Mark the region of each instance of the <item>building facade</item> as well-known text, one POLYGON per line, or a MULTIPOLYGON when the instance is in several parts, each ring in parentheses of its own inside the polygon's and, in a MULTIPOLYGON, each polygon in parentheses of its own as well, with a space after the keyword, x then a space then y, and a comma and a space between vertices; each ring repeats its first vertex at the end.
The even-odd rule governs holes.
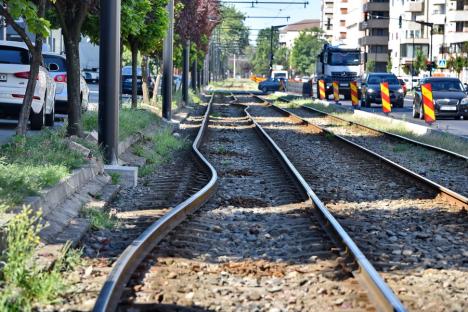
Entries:
MULTIPOLYGON (((421 51, 428 59, 443 65, 450 58, 462 53, 468 53, 468 0, 393 0, 390 7, 390 26, 389 50, 392 66, 392 72, 398 75, 405 75, 413 64, 417 51, 421 51), (416 22, 426 22, 434 24, 431 37, 431 27, 423 25, 416 22), (399 21, 401 15, 401 26, 399 21)), ((454 74, 441 67, 436 71, 448 75, 454 74)), ((466 81, 467 77, 466 68, 462 73, 462 79, 466 81)), ((422 71, 421 75, 429 75, 427 71, 422 71)))
POLYGON ((308 29, 315 28, 320 28, 320 20, 316 19, 305 19, 307 20, 302 20, 298 22, 290 24, 284 27, 279 30, 279 43, 286 46, 289 50, 293 47, 295 39, 299 36, 300 32, 308 29))
POLYGON ((357 44, 357 38, 350 37, 348 33, 348 28, 350 21, 349 16, 350 10, 359 0, 322 0, 321 3, 322 13, 320 23, 320 27, 324 34, 324 39, 332 43, 339 43, 355 45, 357 44))

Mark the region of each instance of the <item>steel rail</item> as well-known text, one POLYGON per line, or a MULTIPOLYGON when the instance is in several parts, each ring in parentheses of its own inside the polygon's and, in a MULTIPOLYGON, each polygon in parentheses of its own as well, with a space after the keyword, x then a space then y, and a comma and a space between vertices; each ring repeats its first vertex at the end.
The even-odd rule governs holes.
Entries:
MULTIPOLYGON (((368 292, 371 300, 377 307, 379 311, 406 311, 405 307, 391 289, 384 281, 380 275, 361 251, 356 244, 313 191, 305 180, 286 155, 249 112, 249 106, 242 104, 237 104, 246 107, 244 111, 254 125, 256 131, 259 135, 267 144, 272 151, 277 157, 293 179, 295 183, 305 194, 307 199, 311 201, 312 206, 321 226, 344 251, 346 255, 356 263, 358 269, 353 271, 353 275, 361 282, 368 292)), ((236 100, 235 95, 230 95, 236 100)))
MULTIPOLYGON (((331 114, 316 108, 308 107, 310 106, 302 105, 301 109, 313 111, 336 120, 345 122, 351 125, 354 125, 361 128, 379 133, 408 142, 417 146, 421 146, 459 158, 463 159, 468 161, 468 157, 458 153, 429 144, 425 143, 400 135, 389 132, 383 130, 379 130, 369 126, 367 126, 357 122, 348 120, 331 114)), ((283 101, 287 103, 291 102, 290 100, 282 98, 278 98, 278 100, 283 101)), ((264 101, 266 100, 262 99, 264 101)))
POLYGON ((211 177, 208 183, 199 191, 172 209, 161 218, 149 227, 129 246, 125 250, 120 256, 115 263, 103 286, 93 309, 94 312, 103 312, 114 311, 118 304, 124 288, 131 277, 132 274, 143 259, 169 232, 184 220, 187 216, 206 202, 216 190, 218 177, 216 170, 206 159, 198 149, 201 144, 208 125, 210 113, 215 94, 213 94, 208 104, 201 127, 195 140, 192 146, 192 151, 196 160, 211 173, 211 177))
POLYGON ((257 96, 253 96, 261 101, 276 110, 282 114, 296 120, 302 124, 313 127, 322 132, 330 134, 342 141, 388 164, 394 168, 407 175, 432 188, 450 202, 464 209, 468 209, 468 198, 423 176, 371 150, 332 132, 324 128, 314 124, 299 116, 275 105, 257 96))

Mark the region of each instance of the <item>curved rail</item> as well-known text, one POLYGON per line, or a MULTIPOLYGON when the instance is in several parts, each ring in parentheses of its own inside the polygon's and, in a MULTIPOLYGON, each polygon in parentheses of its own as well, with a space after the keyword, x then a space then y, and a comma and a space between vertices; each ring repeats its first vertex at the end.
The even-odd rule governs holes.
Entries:
MULTIPOLYGON (((247 105, 245 112, 254 125, 257 132, 271 148, 296 183, 302 190, 311 202, 316 216, 318 217, 320 223, 326 232, 330 234, 335 241, 346 251, 347 256, 355 262, 359 269, 353 273, 356 277, 362 281, 367 288, 370 298, 381 311, 406 311, 404 306, 361 251, 351 238, 312 190, 309 185, 284 153, 267 133, 257 122, 249 112, 247 105)), ((235 99, 235 95, 230 95, 235 99)))
POLYGON ((192 146, 192 150, 196 158, 211 174, 211 179, 202 189, 172 209, 164 216, 149 227, 120 255, 101 290, 93 309, 94 312, 99 312, 114 311, 120 299, 123 289, 134 271, 139 264, 144 258, 168 233, 185 219, 187 215, 197 209, 207 201, 216 190, 218 176, 216 170, 206 159, 198 149, 208 126, 209 117, 215 95, 213 94, 208 104, 201 127, 195 140, 192 146))
MULTIPOLYGON (((320 131, 331 134, 338 139, 361 150, 370 155, 388 164, 407 175, 429 186, 443 196, 449 201, 463 209, 468 209, 468 198, 425 177, 424 177, 417 173, 371 150, 343 137, 310 122, 303 118, 302 118, 295 114, 277 106, 257 96, 253 96, 266 103, 279 112, 284 115, 292 118, 305 125, 314 127, 320 131)), ((448 153, 452 153, 452 152, 447 151, 448 153)), ((439 148, 435 147, 433 148, 437 149, 439 148)), ((454 153, 455 155, 459 154, 454 153)), ((465 157, 460 155, 458 156, 465 157)))

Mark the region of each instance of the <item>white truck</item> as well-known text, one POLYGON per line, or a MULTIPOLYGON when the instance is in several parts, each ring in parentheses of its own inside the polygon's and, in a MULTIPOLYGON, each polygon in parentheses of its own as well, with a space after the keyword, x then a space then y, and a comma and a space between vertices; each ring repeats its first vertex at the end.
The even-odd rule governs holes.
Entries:
POLYGON ((350 99, 350 87, 349 82, 359 80, 364 70, 364 66, 366 54, 361 52, 360 48, 354 47, 350 47, 343 44, 339 44, 333 45, 326 42, 318 56, 316 64, 316 80, 324 80, 326 85, 326 98, 333 93, 332 82, 337 81, 339 85, 340 94, 344 96, 345 99, 350 99))
POLYGON ((283 79, 288 80, 288 71, 286 70, 272 70, 271 77, 271 78, 276 79, 274 78, 278 79, 282 78, 283 79))

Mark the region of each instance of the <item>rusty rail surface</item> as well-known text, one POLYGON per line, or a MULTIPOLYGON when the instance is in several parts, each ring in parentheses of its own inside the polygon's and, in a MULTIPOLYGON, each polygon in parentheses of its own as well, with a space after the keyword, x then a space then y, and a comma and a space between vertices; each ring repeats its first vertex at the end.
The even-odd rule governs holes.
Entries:
POLYGON ((160 219, 144 231, 120 256, 115 263, 112 270, 103 286, 92 311, 98 312, 114 311, 118 304, 123 291, 132 274, 140 263, 164 237, 190 214, 204 204, 212 195, 216 191, 218 176, 216 170, 206 159, 198 149, 201 144, 208 125, 210 113, 215 95, 213 94, 208 104, 201 127, 195 140, 192 146, 192 151, 195 158, 205 170, 211 174, 209 182, 199 191, 172 209, 160 219))

